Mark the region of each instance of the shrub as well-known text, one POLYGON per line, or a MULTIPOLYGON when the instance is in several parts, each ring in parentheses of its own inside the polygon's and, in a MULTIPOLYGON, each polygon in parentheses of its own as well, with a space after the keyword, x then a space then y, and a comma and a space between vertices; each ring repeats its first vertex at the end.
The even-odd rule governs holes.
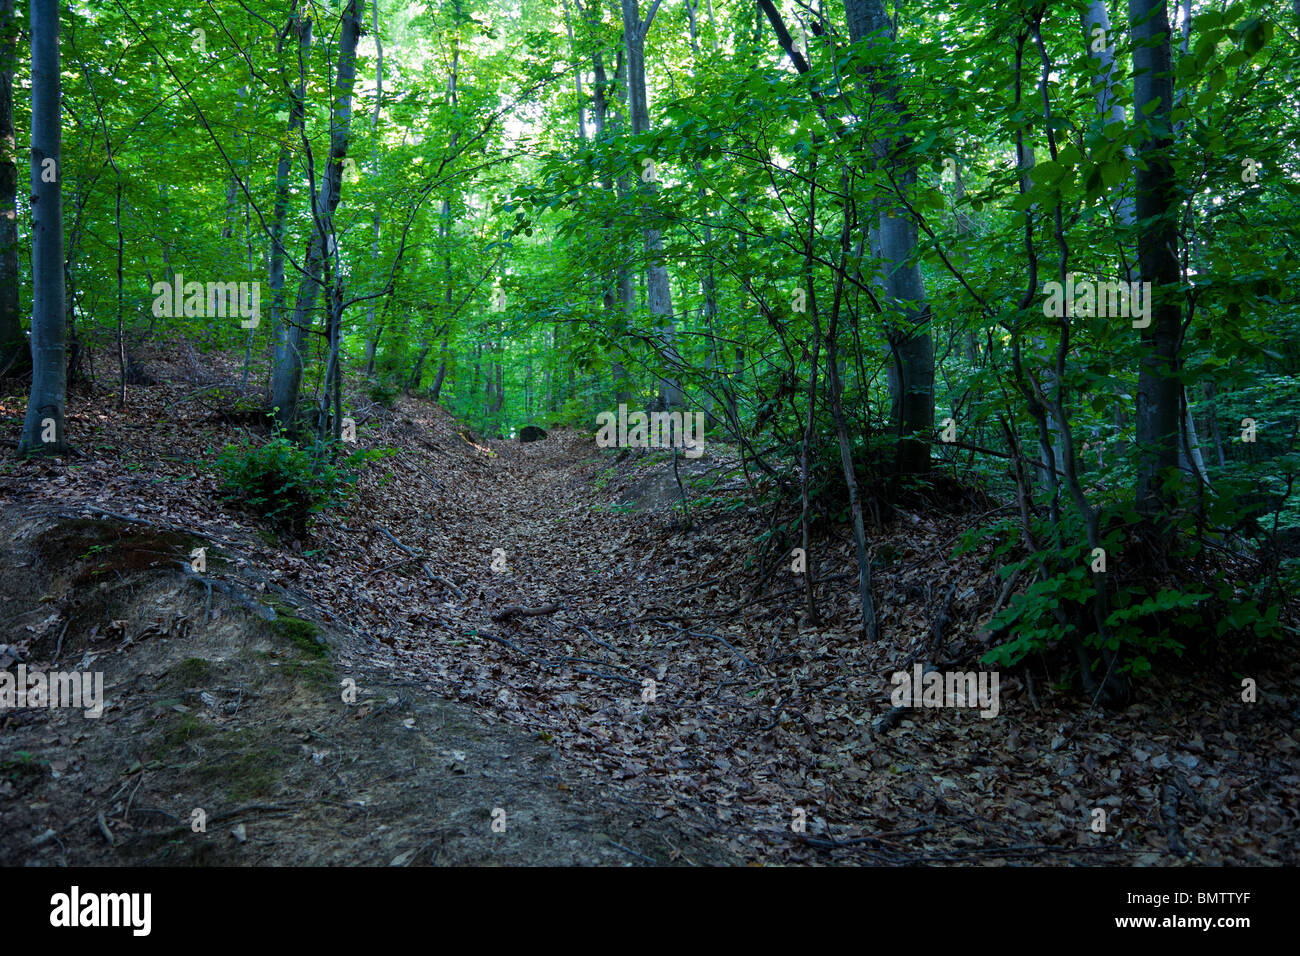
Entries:
POLYGON ((383 453, 375 451, 358 452, 345 458, 338 458, 336 445, 331 442, 317 442, 305 448, 297 445, 280 434, 260 446, 247 441, 238 445, 227 445, 216 458, 215 468, 222 479, 223 499, 236 501, 269 521, 273 527, 297 537, 305 536, 309 516, 326 508, 340 506, 351 491, 364 464, 383 453))
POLYGON ((1093 657, 1108 650, 1118 655, 1120 671, 1139 678, 1152 670, 1154 659, 1169 652, 1180 657, 1190 644, 1248 634, 1264 639, 1280 637, 1277 604, 1269 605, 1259 587, 1234 578, 1231 567, 1197 564, 1198 544, 1185 534, 1175 539, 1170 552, 1177 576, 1157 567, 1155 561, 1130 534, 1138 522, 1136 513, 1122 510, 1103 523, 1107 570, 1102 579, 1106 588, 1105 639, 1097 631, 1094 615, 1098 580, 1089 572, 1094 557, 1080 520, 1070 510, 1062 514, 1062 526, 1034 520, 1032 531, 1042 550, 1027 553, 1019 545, 1020 527, 1015 518, 970 530, 956 553, 970 553, 983 540, 995 544, 991 558, 997 563, 1019 556, 1000 568, 1003 579, 1019 570, 1028 586, 987 623, 988 631, 1004 637, 983 656, 986 664, 1012 667, 1028 656, 1079 640, 1093 657))
POLYGON ((402 389, 395 376, 386 375, 368 382, 368 397, 374 402, 387 408, 392 409, 401 395, 402 389))

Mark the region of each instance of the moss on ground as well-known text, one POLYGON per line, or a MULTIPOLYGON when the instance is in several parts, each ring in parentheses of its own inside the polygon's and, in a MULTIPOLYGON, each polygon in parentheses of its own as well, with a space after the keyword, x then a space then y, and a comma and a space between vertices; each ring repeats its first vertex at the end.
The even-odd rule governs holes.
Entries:
POLYGON ((313 622, 293 614, 294 609, 282 602, 271 602, 271 606, 276 613, 276 617, 268 623, 275 633, 288 640, 300 650, 312 657, 323 658, 328 657, 328 648, 321 637, 322 629, 313 622))

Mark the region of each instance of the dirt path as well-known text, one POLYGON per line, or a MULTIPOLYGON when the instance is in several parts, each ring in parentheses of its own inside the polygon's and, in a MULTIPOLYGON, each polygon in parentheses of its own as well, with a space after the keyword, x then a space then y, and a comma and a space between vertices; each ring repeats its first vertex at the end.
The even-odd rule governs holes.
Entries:
POLYGON ((28 707, 0 717, 0 812, 7 824, 0 865, 206 864, 411 865, 423 864, 600 865, 735 861, 724 851, 638 811, 606 804, 536 732, 483 720, 471 708, 442 699, 426 683, 403 676, 402 662, 318 624, 318 611, 249 571, 220 565, 214 548, 211 593, 202 578, 173 570, 192 544, 203 541, 112 518, 69 519, 61 508, 8 508, 0 525, 0 564, 9 623, 0 633, 0 644, 18 648, 28 667, 104 673, 106 708, 97 720, 75 710, 28 707), (343 681, 355 681, 356 696, 346 704, 339 689, 343 681), (274 621, 249 612, 264 607, 274 621))
MULTIPOLYGON (((870 646, 858 637, 852 546, 832 528, 813 556, 821 624, 801 623, 800 579, 779 562, 756 595, 754 557, 769 532, 779 554, 782 533, 746 501, 694 491, 690 524, 673 507, 676 485, 660 454, 617 454, 562 430, 540 443, 484 442, 462 433, 443 411, 412 399, 366 423, 364 445, 395 450, 367 472, 347 509, 320 516, 311 541, 289 547, 221 497, 213 474, 196 464, 232 435, 176 386, 161 386, 106 426, 74 468, 53 462, 0 466, 0 653, 28 665, 104 671, 105 716, 32 708, 0 714, 0 863, 558 863, 918 862, 1177 863, 1180 843, 1200 862, 1295 862, 1297 668, 1241 658, 1151 680, 1122 716, 1089 709, 1044 672, 1034 694, 1020 670, 1003 672, 999 718, 987 721, 968 709, 892 711, 888 675, 902 665, 946 659, 974 667, 983 651, 977 626, 1002 583, 979 555, 952 559, 952 544, 971 521, 963 511, 906 514, 871 541, 885 640, 870 646), (1260 678, 1260 702, 1241 707, 1239 668, 1260 678), (205 572, 183 573, 191 547, 209 548, 205 572), (495 620, 508 606, 556 611, 495 620), (1091 828, 1097 808, 1108 816, 1104 833, 1091 828), (196 809, 207 815, 206 833, 192 827, 196 809)), ((726 477, 726 449, 711 445, 691 469, 726 477)), ((90 400, 69 410, 83 432, 103 417, 90 400)))
MULTIPOLYGON (((744 507, 697 507, 689 529, 672 506, 676 486, 666 465, 644 455, 620 462, 571 434, 530 445, 497 445, 481 480, 454 505, 434 508, 419 519, 430 538, 456 535, 452 574, 469 586, 459 633, 468 639, 463 655, 417 627, 395 639, 397 657, 422 672, 445 674, 441 689, 498 718, 542 730, 609 801, 673 821, 753 861, 1168 864, 1182 859, 1271 861, 1287 858, 1288 779, 1283 755, 1295 745, 1294 667, 1275 676, 1277 690, 1255 707, 1239 707, 1236 679, 1216 668, 1205 669, 1193 690, 1154 680, 1120 719, 1042 685, 1035 697, 1019 673, 1002 674, 1000 719, 988 720, 965 708, 894 712, 888 676, 904 663, 932 661, 935 609, 929 581, 941 580, 949 595, 946 653, 976 665, 981 649, 963 606, 999 581, 976 561, 952 562, 946 557, 967 516, 904 516, 901 526, 876 542, 877 554, 897 556, 877 573, 889 640, 873 646, 858 639, 852 582, 820 591, 822 625, 801 624, 798 598, 768 601, 800 583, 792 573, 771 580, 759 600, 748 593, 758 519, 744 507), (493 623, 489 616, 505 606, 561 605, 557 614, 493 623), (1224 839, 1248 818, 1260 824, 1255 840, 1224 839), (658 503, 657 510, 629 512, 617 504, 631 498, 658 503), (507 571, 491 573, 493 549, 505 551, 507 571), (1260 753, 1243 752, 1241 739, 1271 741, 1260 753), (1262 772, 1262 790, 1244 792, 1239 784, 1262 772), (1105 813, 1105 830, 1094 829, 1098 809, 1105 813)), ((854 566, 847 541, 823 547, 822 579, 854 566)))

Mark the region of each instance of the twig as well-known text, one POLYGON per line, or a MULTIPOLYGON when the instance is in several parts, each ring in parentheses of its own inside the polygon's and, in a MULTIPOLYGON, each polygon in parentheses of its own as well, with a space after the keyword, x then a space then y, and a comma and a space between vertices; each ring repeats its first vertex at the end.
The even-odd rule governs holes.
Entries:
POLYGON ((561 610, 561 604, 552 602, 536 608, 530 608, 514 605, 508 606, 490 617, 493 622, 502 622, 516 616, 525 617, 530 617, 553 614, 561 610))
POLYGON ((506 639, 494 635, 484 631, 477 631, 472 636, 487 639, 506 646, 514 650, 523 656, 538 663, 545 663, 533 657, 514 643, 506 639))
POLYGON ((615 646, 596 637, 590 629, 580 624, 571 622, 567 622, 571 626, 581 631, 593 642, 607 649, 616 654, 622 656, 623 652, 615 646))
POLYGON ((58 661, 61 654, 61 649, 64 638, 71 621, 71 616, 64 624, 57 641, 53 663, 57 664, 58 661))
MULTIPOLYGON (((449 590, 460 600, 465 600, 465 594, 455 584, 445 577, 434 574, 424 562, 430 560, 427 555, 419 554, 399 541, 389 530, 382 525, 376 524, 374 527, 411 558, 420 562, 421 567, 430 580, 443 585, 449 590)), ((382 567, 380 571, 387 569, 382 567)))
POLYGON ((103 810, 100 810, 97 815, 97 821, 100 830, 111 847, 115 847, 115 840, 111 831, 108 826, 103 810))
POLYGON ((1191 853, 1182 838, 1177 816, 1181 793, 1181 788, 1173 783, 1166 782, 1161 786, 1160 814, 1171 853, 1180 857, 1184 857, 1191 853))
POLYGON ((576 669, 572 672, 577 675, 596 677, 623 682, 623 683, 638 687, 642 687, 642 682, 635 679, 604 672, 591 671, 582 669, 576 669))

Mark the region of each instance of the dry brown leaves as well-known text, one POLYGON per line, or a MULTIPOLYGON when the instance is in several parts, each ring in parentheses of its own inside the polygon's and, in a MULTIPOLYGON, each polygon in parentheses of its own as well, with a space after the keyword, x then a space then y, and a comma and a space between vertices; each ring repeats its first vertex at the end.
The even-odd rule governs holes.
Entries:
MULTIPOLYGON (((871 725, 890 708, 890 673, 915 661, 933 662, 932 625, 951 592, 939 661, 975 663, 984 648, 975 635, 1002 585, 991 568, 972 558, 950 561, 953 542, 970 516, 907 514, 871 541, 896 557, 873 573, 884 639, 872 647, 859 639, 852 549, 847 539, 821 544, 809 559, 819 578, 842 577, 818 587, 821 624, 801 625, 800 578, 780 571, 756 598, 751 560, 765 517, 750 509, 696 508, 690 532, 671 510, 626 513, 609 507, 618 491, 593 484, 612 462, 589 438, 558 430, 530 445, 476 440, 430 404, 406 398, 393 413, 370 405, 358 414, 360 445, 397 449, 367 473, 347 510, 320 516, 306 545, 273 545, 255 533, 255 519, 222 502, 206 461, 233 435, 186 384, 131 390, 128 408, 119 413, 106 392, 71 402, 69 432, 87 457, 71 463, 3 464, 0 497, 82 503, 203 534, 320 608, 324 619, 365 637, 375 663, 476 708, 486 719, 520 724, 543 736, 628 813, 669 816, 709 832, 757 862, 1174 863, 1160 811, 1170 792, 1181 795, 1174 813, 1196 863, 1297 863, 1296 671, 1293 665, 1258 672, 1261 701, 1244 705, 1228 670, 1147 682, 1139 701, 1120 714, 1102 713, 1051 687, 1059 674, 1002 673, 1000 715, 988 721, 963 708, 911 710, 888 732, 871 725), (511 605, 534 607, 561 604, 559 613, 491 622, 491 615, 511 605), (1092 832, 1098 808, 1106 813, 1106 832, 1092 832)), ((210 366, 227 381, 238 378, 234 360, 217 357, 210 366)), ((0 410, 13 427, 23 409, 11 399, 0 410)))

